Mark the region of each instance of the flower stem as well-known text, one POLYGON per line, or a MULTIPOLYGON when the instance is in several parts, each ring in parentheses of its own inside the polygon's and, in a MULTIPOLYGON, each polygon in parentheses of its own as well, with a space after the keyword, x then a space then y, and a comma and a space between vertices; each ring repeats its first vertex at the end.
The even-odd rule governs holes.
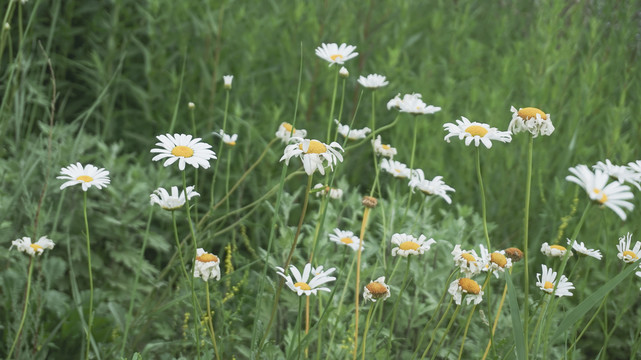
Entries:
POLYGON ((462 306, 457 306, 457 307, 450 320, 447 327, 438 344, 436 349, 433 354, 431 358, 433 360, 435 359, 442 345, 445 338, 449 332, 456 318, 461 307, 462 306))
POLYGON ((362 353, 362 357, 360 359, 365 360, 366 350, 366 343, 368 331, 370 326, 371 318, 373 311, 378 305, 380 301, 371 305, 366 319, 366 323, 363 336, 362 353))
MULTIPOLYGON (((413 139, 411 155, 409 169, 410 167, 410 180, 412 177, 412 173, 414 169, 414 163, 415 153, 417 138, 417 124, 418 124, 416 116, 413 117, 414 124, 413 135, 413 139)), ((407 213, 411 203, 412 193, 414 193, 410 191, 408 195, 408 198, 402 222, 403 224, 407 215, 407 213)))
MULTIPOLYGON (((524 304, 523 308, 524 316, 524 326, 523 324, 524 338, 528 339, 529 319, 529 276, 528 253, 529 243, 528 245, 529 231, 529 213, 531 189, 532 163, 533 149, 533 136, 529 134, 528 152, 527 169, 524 213, 524 240, 523 244, 524 272, 524 304)), ((507 288, 507 284, 503 294, 505 295, 505 291, 507 288)), ((528 353, 526 352, 526 360, 528 357, 528 353)))
POLYGON ((176 243, 180 261, 184 276, 185 276, 185 280, 190 281, 190 278, 186 269, 186 268, 182 252, 181 245, 178 234, 177 229, 176 219, 175 215, 175 211, 171 211, 172 215, 172 220, 174 232, 174 235, 176 243))
MULTIPOLYGON (((507 292, 507 282, 504 287, 503 293, 500 301, 496 317, 494 321, 493 326, 491 330, 491 335, 485 350, 482 360, 485 360, 489 352, 491 345, 493 348, 493 336, 495 332, 498 323, 502 308, 503 307, 507 292)), ((509 270, 509 271, 511 275, 513 267, 512 266, 509 270)))
POLYGON ((83 209, 85 226, 86 238, 87 253, 88 265, 88 271, 90 286, 90 297, 89 304, 88 323, 88 327, 86 331, 86 338, 87 346, 85 354, 85 359, 88 359, 90 350, 91 342, 91 333, 93 321, 93 281, 91 261, 90 236, 88 223, 87 210, 87 192, 83 190, 83 209))
MULTIPOLYGON (((210 204, 209 209, 213 208, 214 204, 214 194, 215 182, 217 175, 220 161, 217 161, 215 167, 210 188, 210 204)), ((227 89, 226 94, 225 108, 224 112, 223 121, 223 127, 222 125, 223 134, 226 130, 226 124, 228 113, 228 109, 230 89, 227 89)), ((220 158, 224 143, 221 138, 218 150, 217 156, 220 158)))
POLYGON ((207 316, 210 333, 212 341, 214 347, 215 355, 217 360, 220 360, 217 344, 215 337, 214 327, 213 326, 212 313, 210 305, 210 296, 209 285, 208 281, 205 281, 206 285, 206 290, 207 312, 207 316))
MULTIPOLYGON (((200 320, 200 316, 199 306, 194 286, 194 276, 188 276, 192 295, 192 305, 194 312, 194 330, 196 339, 197 357, 199 360, 201 355, 200 346, 200 333, 199 328, 200 320)), ((183 188, 186 204, 185 204, 190 233, 193 241, 192 269, 194 269, 197 255, 197 240, 193 224, 191 218, 190 206, 189 199, 187 195, 186 176, 185 170, 182 172, 183 182, 183 188)))
MULTIPOLYGON (((453 301, 453 298, 450 298, 450 300, 446 309, 439 321, 436 325, 432 332, 432 334, 430 337, 430 342, 429 342, 420 359, 423 360, 427 354, 432 345, 435 338, 436 333, 448 313, 453 301)), ((458 306, 454 314, 458 312, 459 307, 458 306)))
POLYGON ((332 100, 330 112, 327 129, 327 142, 330 143, 331 141, 331 128, 333 119, 334 107, 335 109, 336 96, 338 84, 339 69, 340 68, 336 67, 335 79, 334 83, 334 87, 332 96, 332 100))
POLYGON ((354 340, 353 359, 355 360, 357 356, 358 344, 358 336, 359 314, 360 286, 360 273, 361 257, 364 238, 365 233, 367 225, 370 209, 369 207, 365 207, 361 226, 360 235, 359 248, 357 254, 356 281, 355 279, 355 325, 354 340))
POLYGON ((23 310, 19 327, 7 357, 7 360, 11 359, 11 357, 21 335, 21 333, 25 323, 29 300, 30 295, 32 274, 34 265, 33 256, 30 256, 29 267, 28 272, 27 285, 25 297, 25 302, 23 308, 23 310))
POLYGON ((481 148, 477 147, 477 155, 476 160, 477 176, 481 195, 482 215, 484 233, 488 250, 489 252, 491 249, 490 241, 489 237, 487 225, 486 203, 485 192, 482 177, 481 171, 480 156, 480 149, 481 148))
POLYGON ((465 342, 470 323, 473 315, 477 306, 475 305, 474 305, 467 319, 461 344, 458 357, 459 360, 462 359, 462 356, 465 342))
POLYGON ((407 264, 401 288, 394 304, 391 318, 390 331, 390 335, 388 339, 387 350, 387 357, 389 358, 391 353, 392 345, 392 341, 396 316, 397 309, 400 302, 401 302, 402 296, 408 281, 411 260, 412 256, 407 256, 407 264))

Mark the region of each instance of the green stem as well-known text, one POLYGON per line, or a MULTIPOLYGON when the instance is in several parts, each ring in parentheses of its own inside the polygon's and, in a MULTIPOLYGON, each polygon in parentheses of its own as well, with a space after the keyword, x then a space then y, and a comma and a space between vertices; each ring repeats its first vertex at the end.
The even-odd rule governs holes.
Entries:
POLYGON ((433 360, 435 359, 442 345, 445 338, 449 332, 456 318, 461 307, 462 306, 457 306, 457 307, 450 320, 447 327, 438 344, 436 349, 433 354, 431 358, 433 360))
MULTIPOLYGON (((226 166, 227 166, 226 170, 225 187, 225 193, 228 194, 229 192, 229 180, 230 176, 231 158, 231 151, 227 151, 227 162, 226 166)), ((229 196, 226 196, 226 212, 229 212, 230 208, 229 200, 229 196)))
MULTIPOLYGON (((415 153, 417 138, 417 124, 418 124, 416 115, 413 118, 414 123, 413 132, 413 138, 411 155, 409 167, 410 169, 410 178, 411 180, 411 175, 414 169, 414 163, 415 153)), ((410 191, 408 195, 408 198, 403 218, 402 223, 404 223, 407 215, 408 210, 411 204, 412 192, 410 191)))
POLYGON ((369 207, 365 207, 363 214, 363 216, 360 233, 359 235, 360 239, 357 255, 356 279, 355 282, 355 323, 354 342, 353 359, 355 360, 357 356, 358 342, 359 309, 360 291, 360 276, 361 258, 364 239, 368 221, 369 215, 371 209, 369 207))
POLYGON ((366 323, 363 336, 362 353, 362 358, 360 359, 365 360, 366 350, 366 343, 368 331, 370 326, 371 316, 375 307, 377 306, 379 302, 375 302, 377 303, 371 304, 366 320, 366 323))
POLYGON ((214 348, 215 354, 217 360, 220 360, 217 344, 215 337, 214 327, 213 326, 212 313, 210 305, 210 296, 209 285, 208 281, 205 281, 206 285, 206 290, 207 312, 207 316, 210 334, 214 348))
POLYGON ((23 310, 19 327, 7 357, 7 360, 11 359, 11 357, 20 337, 26 318, 27 313, 30 294, 32 274, 34 265, 33 256, 37 256, 35 254, 32 256, 30 256, 27 284, 25 299, 25 303, 23 307, 23 310))
POLYGON ((327 131, 327 142, 330 143, 331 141, 331 129, 333 118, 333 116, 335 105, 336 96, 338 84, 339 68, 337 66, 335 76, 334 87, 332 96, 332 100, 329 118, 328 120, 327 131))
MULTIPOLYGON (((379 188, 378 191, 379 198, 381 195, 379 182, 379 178, 380 170, 378 165, 377 156, 374 148, 372 152, 373 156, 373 160, 375 169, 375 179, 370 192, 369 196, 373 197, 376 189, 379 188)), ((376 128, 375 115, 375 91, 372 91, 372 105, 371 128, 372 132, 375 132, 376 128)))
MULTIPOLYGON (((429 342, 420 359, 423 360, 427 354, 432 345, 436 335, 437 331, 448 313, 453 301, 453 298, 450 298, 450 300, 446 309, 439 321, 436 325, 432 332, 432 334, 430 337, 430 342, 429 342)), ((458 306, 455 312, 455 313, 455 315, 458 311, 458 306)))
POLYGON ((463 336, 462 341, 459 352, 458 359, 462 359, 462 356, 465 342, 467 334, 471 320, 476 308, 476 305, 474 305, 467 319, 463 336))
POLYGON ((90 237, 87 213, 87 192, 83 190, 83 209, 85 226, 86 238, 87 253, 88 265, 88 271, 90 286, 90 297, 89 304, 88 323, 88 327, 86 333, 86 346, 85 359, 89 359, 89 355, 91 343, 91 333, 93 321, 93 281, 91 261, 90 237))
MULTIPOLYGON (((532 162, 533 152, 533 137, 530 133, 529 138, 528 151, 527 170, 525 196, 524 217, 524 240, 523 244, 524 262, 524 304, 523 308, 524 314, 524 326, 523 324, 524 338, 528 339, 529 319, 529 276, 528 253, 529 246, 528 242, 529 236, 529 213, 531 189, 532 162)), ((526 351, 526 359, 528 358, 528 354, 526 351)))
MULTIPOLYGON (((214 195, 215 181, 217 176, 219 165, 219 161, 217 161, 215 167, 210 186, 210 210, 214 205, 214 195)), ((226 130, 226 124, 228 113, 228 109, 230 89, 227 89, 226 94, 225 108, 224 112, 223 121, 223 125, 222 129, 224 134, 226 130)), ((224 143, 221 139, 219 146, 217 156, 220 157, 221 155, 224 143)))
POLYGON ((396 317, 396 313, 404 291, 408 281, 410 269, 410 265, 412 256, 407 256, 407 264, 406 269, 403 280, 402 285, 397 298, 394 304, 391 320, 390 328, 390 335, 388 339, 387 350, 387 357, 389 358, 391 353, 393 333, 394 331, 394 325, 396 317))
POLYGON ((476 160, 477 176, 481 195, 482 215, 484 233, 488 250, 488 252, 491 248, 490 242, 487 225, 486 203, 485 192, 482 177, 481 171, 480 156, 480 149, 481 148, 477 147, 477 155, 476 160))
POLYGON ((175 241, 176 241, 177 249, 183 272, 184 276, 185 276, 185 280, 190 281, 190 278, 185 266, 184 258, 182 252, 182 247, 179 239, 175 214, 175 211, 171 211, 172 215, 172 221, 174 233, 175 241))
MULTIPOLYGON (((194 330, 196 339, 197 357, 199 360, 201 355, 200 333, 199 328, 201 315, 199 310, 199 306, 194 286, 194 276, 188 276, 190 284, 192 297, 192 305, 194 312, 194 330)), ((190 206, 189 199, 187 195, 186 176, 186 172, 182 170, 183 188, 186 204, 185 204, 189 228, 192 239, 193 246, 192 261, 192 269, 194 269, 197 255, 197 250, 198 246, 194 228, 191 218, 190 206)))

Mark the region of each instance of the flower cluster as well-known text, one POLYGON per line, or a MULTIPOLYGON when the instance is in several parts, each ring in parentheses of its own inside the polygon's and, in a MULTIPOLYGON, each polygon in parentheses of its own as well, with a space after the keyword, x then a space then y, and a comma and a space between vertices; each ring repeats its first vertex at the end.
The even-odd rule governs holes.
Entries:
POLYGON ((287 286, 299 296, 306 295, 316 295, 318 291, 323 291, 330 292, 330 289, 325 287, 320 287, 321 285, 335 280, 337 278, 328 276, 336 270, 334 267, 324 271, 322 266, 313 269, 311 264, 307 263, 304 267, 302 274, 294 265, 290 265, 289 270, 294 277, 293 281, 291 275, 286 274, 284 269, 276 266, 277 274, 283 277, 287 286), (314 275, 310 281, 310 275, 314 275))

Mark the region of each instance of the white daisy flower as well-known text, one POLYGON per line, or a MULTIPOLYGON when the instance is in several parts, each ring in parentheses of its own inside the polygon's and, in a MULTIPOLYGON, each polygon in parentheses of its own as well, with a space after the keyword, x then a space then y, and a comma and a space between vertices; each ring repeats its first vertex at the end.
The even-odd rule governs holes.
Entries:
POLYGON ((568 181, 576 183, 585 189, 590 199, 599 203, 609 208, 617 214, 622 220, 626 220, 626 214, 622 208, 632 211, 634 206, 630 201, 625 201, 634 197, 628 186, 615 182, 606 185, 609 178, 608 175, 600 170, 590 171, 586 165, 579 165, 568 170, 575 176, 570 175, 565 178, 568 181))
POLYGON ((638 260, 641 256, 641 242, 637 241, 631 249, 632 236, 631 232, 619 239, 619 244, 616 246, 619 251, 617 257, 626 263, 632 263, 638 260))
POLYGON ((572 241, 571 239, 567 239, 567 244, 572 247, 573 250, 582 255, 589 256, 597 259, 600 260, 602 259, 602 255, 599 250, 592 249, 588 249, 584 244, 583 242, 579 243, 576 241, 572 241))
POLYGON ((407 234, 401 233, 397 233, 392 236, 391 241, 393 245, 399 245, 392 249, 392 256, 396 256, 397 254, 400 256, 406 257, 410 255, 419 255, 429 250, 431 245, 436 243, 434 239, 430 239, 426 241, 426 235, 421 235, 417 240, 414 236, 407 234))
POLYGON ((195 105, 196 107, 195 103, 191 102, 188 103, 188 108, 191 110, 195 109, 195 105))
MULTIPOLYGON (((541 247, 541 252, 545 255, 549 257, 563 257, 568 250, 564 247, 559 245, 550 245, 546 242, 544 242, 541 247)), ((572 256, 573 255, 571 251, 570 252, 570 256, 572 256)))
POLYGON ((25 237, 12 241, 12 246, 8 249, 11 250, 15 246, 18 251, 26 253, 31 256, 40 255, 44 252, 44 249, 53 249, 55 245, 53 241, 49 239, 45 236, 41 236, 37 242, 32 243, 30 237, 25 237))
POLYGON ((194 138, 190 135, 180 134, 167 134, 156 136, 159 141, 156 145, 162 148, 153 148, 150 152, 159 154, 152 158, 152 162, 167 158, 163 164, 166 167, 177 161, 182 172, 185 168, 185 163, 197 168, 202 167, 206 169, 210 167, 209 159, 217 159, 215 152, 210 149, 212 145, 202 142, 200 138, 194 138))
POLYGON ((93 186, 100 189, 110 184, 109 171, 107 171, 103 168, 98 168, 92 164, 88 164, 85 166, 78 162, 61 169, 61 175, 56 179, 69 180, 60 186, 60 190, 73 185, 82 184, 82 191, 86 191, 93 186))
POLYGON ((477 306, 482 300, 482 295, 484 294, 479 284, 475 281, 471 279, 467 278, 461 278, 453 281, 449 286, 448 291, 453 297, 456 304, 460 306, 464 297, 468 305, 472 302, 477 306))
POLYGON ((445 141, 450 142, 450 137, 456 136, 461 140, 465 139, 465 145, 468 147, 473 140, 477 148, 481 142, 489 149, 492 147, 492 140, 495 140, 507 143, 511 142, 511 136, 509 132, 504 131, 500 131, 495 128, 491 127, 487 124, 476 122, 470 122, 466 117, 461 117, 461 120, 456 120, 457 124, 451 123, 447 123, 443 125, 445 129, 450 132, 444 138, 445 141))
POLYGON ((637 174, 637 177, 641 178, 641 160, 637 160, 637 161, 628 163, 628 168, 637 174))
POLYGON ((314 189, 322 189, 322 190, 315 192, 317 197, 329 195, 330 198, 334 199, 338 199, 342 198, 343 194, 343 190, 336 188, 331 188, 328 186, 319 183, 314 186, 314 189))
POLYGON ((543 135, 550 136, 555 130, 551 120, 550 114, 545 114, 542 110, 533 107, 521 108, 518 110, 512 106, 510 110, 514 114, 508 128, 508 132, 515 134, 526 131, 531 133, 535 138, 539 135, 543 135))
POLYGON ((346 137, 350 140, 358 140, 366 138, 367 134, 371 132, 370 128, 366 127, 362 129, 352 129, 347 125, 340 124, 340 122, 336 119, 334 120, 338 127, 338 131, 342 136, 346 137))
POLYGON ((329 288, 319 286, 335 280, 335 277, 328 276, 337 269, 331 268, 326 271, 318 272, 310 281, 309 279, 312 274, 312 267, 310 263, 305 265, 302 275, 300 272, 294 265, 290 265, 290 271, 294 277, 293 281, 290 275, 285 275, 284 269, 280 267, 276 267, 277 273, 285 279, 287 285, 292 291, 297 292, 298 296, 304 295, 308 296, 312 294, 316 295, 318 291, 323 291, 330 292, 329 288))
POLYGON ((544 264, 542 264, 542 274, 537 273, 537 280, 536 285, 542 290, 547 293, 551 294, 554 291, 554 294, 559 297, 566 296, 570 296, 574 295, 569 291, 575 288, 565 275, 561 275, 561 277, 559 281, 555 292, 554 289, 554 284, 556 279, 557 273, 550 268, 549 268, 544 264))
POLYGON ((228 90, 232 88, 233 75, 225 75, 224 77, 223 75, 224 84, 224 88, 228 90))
POLYGON ((208 281, 211 278, 215 278, 216 280, 220 280, 221 274, 219 266, 220 262, 218 257, 212 254, 205 252, 203 248, 197 248, 197 256, 195 260, 195 264, 193 276, 202 278, 204 281, 208 281))
POLYGON ((310 176, 317 170, 324 175, 325 173, 325 166, 329 166, 333 172, 333 167, 338 161, 342 162, 343 158, 339 151, 343 151, 343 149, 336 141, 328 145, 316 140, 296 138, 291 139, 297 143, 288 145, 285 149, 280 161, 285 160, 287 165, 290 159, 296 156, 300 157, 306 172, 310 176))
POLYGON ((376 139, 372 141, 375 153, 385 157, 393 158, 393 156, 397 154, 397 149, 388 144, 382 144, 381 136, 379 134, 376 139))
POLYGON ((345 78, 349 77, 349 73, 347 69, 343 66, 339 71, 339 75, 344 78, 345 78))
POLYGON ((414 115, 425 114, 432 114, 437 112, 441 110, 441 108, 432 105, 428 105, 423 102, 421 94, 413 93, 415 94, 405 94, 402 100, 399 101, 395 98, 390 101, 387 105, 389 109, 398 105, 399 112, 406 112, 414 115))
MULTIPOLYGON (((333 234, 329 234, 329 240, 338 244, 345 245, 349 246, 353 251, 358 251, 359 247, 360 241, 359 237, 355 236, 353 232, 349 231, 343 231, 337 228, 335 228, 333 234)), ((360 249, 364 249, 364 244, 362 244, 360 249)))
POLYGON ((511 268, 512 264, 512 260, 506 256, 504 250, 499 251, 495 251, 491 253, 482 245, 480 245, 481 256, 483 263, 483 271, 493 273, 497 279, 499 276, 499 272, 505 272, 505 269, 511 268))
POLYGON ((366 77, 360 76, 358 80, 359 83, 364 87, 372 89, 376 89, 388 85, 388 81, 386 81, 386 77, 382 75, 374 74, 370 74, 366 77))
POLYGON ((290 138, 305 138, 307 134, 306 130, 293 128, 291 124, 287 122, 282 122, 274 136, 280 138, 284 142, 289 142, 290 138))
POLYGON ((399 92, 395 97, 388 101, 387 105, 387 109, 390 110, 393 108, 396 109, 400 109, 400 108, 402 101, 402 100, 399 92))
POLYGON ((453 258, 455 265, 459 267, 461 273, 470 278, 480 273, 485 267, 485 265, 482 257, 478 256, 475 250, 462 250, 460 245, 457 244, 451 254, 453 258))
POLYGON ((640 190, 641 190, 641 186, 638 181, 641 181, 641 175, 637 173, 631 168, 627 166, 614 165, 609 159, 605 159, 605 163, 600 161, 595 165, 593 167, 594 170, 600 170, 616 180, 622 184, 626 182, 632 184, 640 190))
POLYGON ((222 138, 222 141, 226 144, 230 146, 235 146, 238 136, 238 134, 231 134, 233 135, 226 134, 222 129, 217 133, 212 133, 222 138))
POLYGON ((400 178, 410 178, 410 170, 406 164, 396 161, 389 159, 383 158, 380 165, 382 170, 384 170, 395 177, 400 178))
MULTIPOLYGON (((150 196, 150 205, 157 204, 164 210, 172 211, 180 208, 184 205, 186 201, 185 196, 185 191, 178 191, 178 186, 172 186, 171 189, 171 194, 163 188, 159 188, 155 190, 150 196)), ((200 196, 198 192, 193 191, 194 186, 188 186, 186 190, 187 198, 189 200, 195 196, 200 196)))
POLYGON ((369 301, 375 302, 378 300, 385 300, 390 297, 390 288, 385 282, 385 276, 376 279, 365 286, 363 292, 364 302, 369 301))
POLYGON ((437 176, 432 180, 426 180, 423 171, 420 169, 414 169, 411 179, 408 184, 413 193, 415 188, 417 188, 421 191, 427 195, 436 195, 441 197, 449 204, 451 204, 451 199, 449 195, 447 195, 448 190, 454 193, 455 189, 445 184, 442 180, 442 176, 437 176))
POLYGON ((359 53, 353 52, 356 48, 356 46, 348 45, 344 43, 339 46, 335 43, 326 44, 322 42, 322 45, 315 50, 316 55, 325 60, 329 62, 329 66, 336 64, 342 64, 346 61, 356 57, 359 53))

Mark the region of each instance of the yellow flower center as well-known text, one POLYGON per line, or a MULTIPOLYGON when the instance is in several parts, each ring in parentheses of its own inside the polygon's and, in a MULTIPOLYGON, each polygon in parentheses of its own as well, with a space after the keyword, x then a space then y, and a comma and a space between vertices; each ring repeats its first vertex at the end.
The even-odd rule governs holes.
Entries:
POLYGON ((340 241, 345 244, 352 244, 353 242, 353 240, 349 237, 343 237, 345 238, 341 238, 340 241))
POLYGON ((411 241, 408 241, 401 243, 399 246, 401 250, 415 250, 419 249, 420 245, 418 243, 411 241))
POLYGON ((381 297, 387 293, 387 288, 383 285, 377 282, 370 282, 366 287, 375 299, 381 297))
MULTIPOLYGON (((314 154, 318 154, 325 153, 327 150, 326 146, 322 143, 316 140, 310 140, 308 150, 305 152, 308 154, 312 153, 314 154)), ((303 144, 299 144, 299 148, 303 151, 303 144)))
POLYGON ((329 57, 334 61, 336 61, 337 58, 341 58, 342 60, 343 56, 339 54, 336 54, 329 57))
POLYGON ((604 204, 608 199, 607 195, 600 190, 595 188, 593 191, 597 194, 601 194, 601 199, 597 200, 599 203, 604 204))
POLYGON ((383 144, 381 146, 384 150, 388 150, 392 148, 390 147, 392 146, 383 144))
POLYGON ((496 264, 502 268, 504 268, 507 264, 507 259, 503 254, 496 252, 495 252, 491 254, 491 261, 496 264))
POLYGON ((459 286, 466 292, 472 294, 479 294, 480 292, 480 288, 479 284, 475 281, 471 279, 467 278, 463 278, 459 279, 459 286))
POLYGON ((194 152, 192 149, 186 146, 179 145, 179 146, 174 147, 171 152, 173 156, 188 158, 193 156, 194 152))
POLYGON ((464 259, 469 263, 472 263, 477 261, 475 257, 472 255, 468 253, 462 253, 461 256, 464 259))
POLYGON ((227 142, 227 145, 231 146, 235 146, 236 144, 236 142, 234 141, 229 141, 231 142, 227 142))
POLYGON ((94 179, 91 177, 87 175, 82 175, 78 177, 77 176, 76 180, 87 182, 92 182, 94 179))
POLYGON ((311 288, 307 283, 303 282, 298 282, 293 285, 296 287, 297 287, 302 290, 311 290, 311 288))
POLYGON ((471 125, 466 128, 465 131, 466 132, 473 136, 477 136, 484 137, 488 132, 488 130, 481 126, 477 125, 471 125))
POLYGON ((544 284, 544 289, 552 289, 554 288, 554 284, 548 281, 547 280, 544 284))
POLYGON ((217 262, 220 260, 215 255, 207 253, 204 253, 204 254, 197 257, 195 259, 201 262, 217 262))
POLYGON ((638 258, 636 254, 633 252, 629 250, 623 252, 623 255, 626 256, 630 257, 632 259, 636 259, 638 258))
POLYGON ((555 249, 561 251, 566 251, 566 248, 562 246, 558 245, 551 245, 550 247, 551 249, 555 249))
POLYGON ((291 132, 293 127, 292 126, 292 125, 286 122, 284 122, 280 125, 287 130, 289 132, 291 132))
POLYGON ((518 116, 526 120, 533 119, 535 119, 537 114, 541 115, 540 116, 543 120, 547 120, 547 115, 541 110, 537 108, 532 107, 529 107, 521 109, 518 112, 518 116))
POLYGON ((39 250, 43 249, 43 247, 37 244, 30 244, 30 246, 33 250, 37 252, 39 250))

